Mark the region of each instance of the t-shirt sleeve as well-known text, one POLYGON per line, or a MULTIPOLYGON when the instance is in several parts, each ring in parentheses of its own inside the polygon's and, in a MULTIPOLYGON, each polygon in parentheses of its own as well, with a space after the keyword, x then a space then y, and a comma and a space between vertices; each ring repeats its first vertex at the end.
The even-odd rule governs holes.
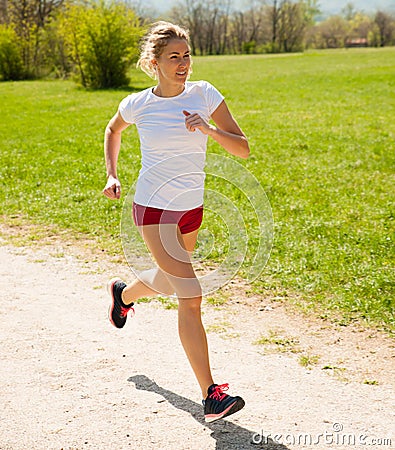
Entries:
POLYGON ((133 103, 134 95, 132 94, 125 98, 121 101, 118 109, 120 114, 124 121, 131 124, 135 123, 135 118, 133 108, 133 103))
POLYGON ((208 108, 209 113, 211 117, 211 115, 218 107, 224 99, 224 97, 214 86, 207 82, 206 83, 206 97, 208 108))

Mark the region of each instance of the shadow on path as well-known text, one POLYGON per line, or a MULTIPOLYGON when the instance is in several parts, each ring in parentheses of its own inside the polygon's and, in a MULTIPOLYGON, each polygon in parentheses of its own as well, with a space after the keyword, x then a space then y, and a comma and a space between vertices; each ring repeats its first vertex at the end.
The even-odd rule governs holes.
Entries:
POLYGON ((253 437, 255 432, 239 426, 226 420, 222 420, 212 423, 206 423, 204 420, 202 405, 196 403, 171 391, 161 387, 144 375, 137 375, 128 378, 128 381, 133 382, 138 390, 144 390, 156 393, 160 395, 174 407, 188 413, 200 424, 212 430, 211 437, 216 440, 216 450, 232 450, 259 449, 263 448, 269 450, 290 450, 286 446, 275 442, 270 439, 264 442, 253 444, 253 437))

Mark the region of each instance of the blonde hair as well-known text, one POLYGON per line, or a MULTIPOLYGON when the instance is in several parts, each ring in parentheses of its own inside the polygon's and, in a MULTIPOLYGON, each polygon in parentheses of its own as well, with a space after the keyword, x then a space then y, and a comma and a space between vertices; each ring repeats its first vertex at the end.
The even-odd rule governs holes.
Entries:
MULTIPOLYGON (((181 26, 173 24, 169 22, 159 21, 153 24, 146 35, 143 38, 141 42, 140 57, 137 63, 137 67, 141 68, 146 74, 152 78, 156 79, 156 72, 155 67, 152 62, 153 59, 158 59, 171 39, 182 39, 189 43, 189 31, 181 26)), ((192 72, 191 68, 189 73, 192 72)))

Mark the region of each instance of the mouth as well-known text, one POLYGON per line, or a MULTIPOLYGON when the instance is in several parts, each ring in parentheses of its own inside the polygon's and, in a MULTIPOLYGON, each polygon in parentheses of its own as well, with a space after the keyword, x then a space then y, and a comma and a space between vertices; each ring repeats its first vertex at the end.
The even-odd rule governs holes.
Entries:
POLYGON ((176 72, 177 75, 181 76, 185 76, 187 72, 185 71, 181 71, 183 72, 176 72))

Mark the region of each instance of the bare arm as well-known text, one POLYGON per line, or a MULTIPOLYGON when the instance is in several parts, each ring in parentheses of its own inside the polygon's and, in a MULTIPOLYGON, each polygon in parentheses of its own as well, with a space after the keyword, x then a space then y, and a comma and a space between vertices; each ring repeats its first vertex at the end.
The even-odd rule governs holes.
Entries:
POLYGON ((198 129, 203 133, 209 135, 227 151, 231 154, 246 159, 249 155, 250 151, 248 141, 246 137, 230 112, 224 100, 221 103, 211 116, 216 125, 216 127, 206 122, 197 114, 191 114, 184 110, 185 120, 187 129, 193 132, 198 129))
POLYGON ((129 124, 123 120, 119 112, 119 110, 109 122, 105 130, 104 145, 104 152, 107 176, 107 182, 103 192, 104 195, 111 199, 120 199, 120 190, 121 186, 117 176, 117 165, 121 142, 121 135, 123 130, 127 128, 129 124))

